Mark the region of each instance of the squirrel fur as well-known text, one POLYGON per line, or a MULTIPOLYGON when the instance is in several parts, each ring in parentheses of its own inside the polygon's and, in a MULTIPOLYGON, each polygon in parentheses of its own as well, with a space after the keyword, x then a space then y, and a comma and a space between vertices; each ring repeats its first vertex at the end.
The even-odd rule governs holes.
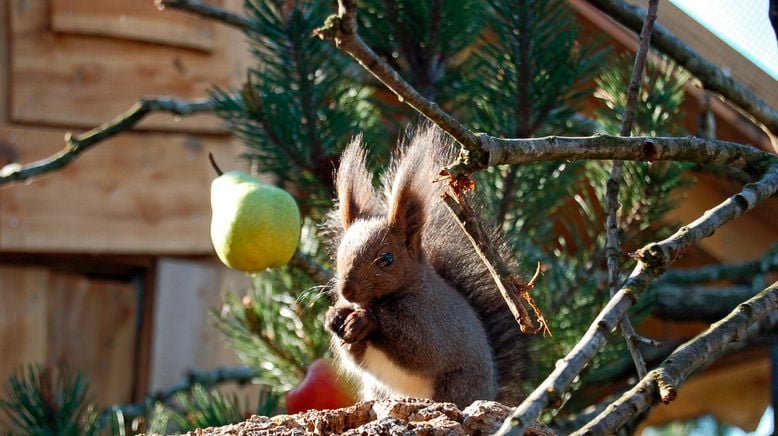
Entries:
POLYGON ((440 198, 443 183, 432 183, 439 171, 453 159, 453 147, 435 127, 422 127, 413 135, 382 177, 382 193, 373 188, 372 176, 365 163, 365 149, 358 137, 344 151, 336 178, 338 202, 330 223, 336 250, 335 302, 326 315, 326 328, 333 333, 332 347, 344 366, 357 376, 366 399, 399 396, 413 396, 454 403, 463 408, 477 400, 495 400, 514 405, 521 399, 520 383, 526 376, 528 358, 527 341, 503 300, 488 271, 440 198))

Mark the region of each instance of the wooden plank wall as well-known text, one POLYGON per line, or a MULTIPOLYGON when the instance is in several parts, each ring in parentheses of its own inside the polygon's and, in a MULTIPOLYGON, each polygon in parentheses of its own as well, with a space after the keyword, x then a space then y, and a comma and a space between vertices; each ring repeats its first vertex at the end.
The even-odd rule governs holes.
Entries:
MULTIPOLYGON (((95 3, 82 0, 10 0, 7 4, 9 31, 2 34, 10 63, 2 66, 10 94, 2 104, 8 115, 0 121, 0 166, 10 162, 29 162, 49 156, 64 147, 63 138, 66 133, 94 127, 129 109, 140 96, 168 95, 181 98, 204 98, 211 86, 234 87, 242 82, 248 57, 242 34, 238 30, 172 10, 158 11, 152 1, 122 0, 95 3), (129 21, 133 27, 116 24, 129 21)), ((224 168, 234 167, 242 147, 229 137, 217 116, 201 115, 179 119, 166 114, 155 114, 140 124, 145 131, 126 132, 99 145, 64 170, 0 191, 0 250, 14 252, 212 254, 208 233, 209 183, 214 175, 207 162, 207 152, 213 152, 224 168)), ((218 0, 214 3, 239 11, 241 0, 218 0)))
MULTIPOLYGON (((137 400, 148 392, 152 361, 151 349, 159 330, 152 331, 156 283, 152 265, 160 255, 213 256, 208 230, 210 212, 209 185, 213 175, 206 158, 211 151, 224 168, 237 168, 242 147, 228 135, 219 119, 209 114, 180 119, 160 113, 142 122, 139 128, 108 140, 82 156, 64 170, 0 190, 0 354, 0 384, 19 365, 38 362, 63 363, 84 371, 91 380, 98 407, 137 400), (147 260, 145 279, 129 281, 126 268, 117 275, 113 261, 135 254, 147 260), (150 297, 140 307, 139 292, 142 285, 150 297), (58 268, 58 261, 78 268, 58 268)), ((0 2, 0 151, 0 167, 11 162, 29 162, 49 156, 64 147, 64 134, 88 130, 128 110, 140 96, 167 95, 185 99, 205 97, 212 86, 233 87, 243 82, 248 56, 240 31, 174 10, 157 11, 152 0, 113 0, 105 3, 80 0, 10 0, 0 2)), ((202 348, 182 366, 171 367, 169 381, 184 375, 185 370, 236 361, 233 354, 212 345, 220 341, 206 322, 201 333, 182 332, 202 348)), ((178 302, 201 311, 187 316, 206 320, 209 303, 219 299, 218 284, 206 291, 177 294, 178 302)), ((205 0, 239 12, 242 0, 205 0)), ((157 316, 176 319, 177 309, 169 306, 157 316)), ((212 262, 208 266, 218 278, 227 268, 212 262)), ((175 282, 165 281, 171 292, 179 288, 175 282)))
POLYGON ((0 356, 0 380, 5 381, 15 369, 27 364, 44 363, 55 365, 63 364, 82 371, 90 379, 95 403, 101 407, 118 402, 127 402, 132 399, 135 374, 136 317, 138 313, 136 288, 127 280, 90 278, 78 273, 58 271, 39 266, 0 266, 0 356))

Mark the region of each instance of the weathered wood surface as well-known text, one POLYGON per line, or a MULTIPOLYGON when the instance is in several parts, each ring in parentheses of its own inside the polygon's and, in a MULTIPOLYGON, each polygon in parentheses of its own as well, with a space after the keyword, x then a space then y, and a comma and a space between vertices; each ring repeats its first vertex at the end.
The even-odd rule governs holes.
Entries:
MULTIPOLYGON (((220 311, 224 293, 233 292, 243 296, 244 290, 251 287, 251 280, 246 274, 227 268, 216 259, 204 260, 191 260, 168 258, 162 258, 157 262, 156 273, 155 308, 153 321, 155 333, 152 340, 151 361, 152 372, 148 388, 150 393, 171 387, 193 369, 208 369, 223 366, 232 366, 240 363, 234 351, 226 343, 223 335, 215 326, 208 312, 212 310, 220 311)), ((244 393, 240 395, 253 400, 258 396, 244 393)))
MULTIPOLYGON (((246 52, 243 34, 234 29, 209 23, 214 51, 208 52, 172 45, 170 33, 185 15, 178 11, 155 11, 159 25, 136 29, 151 38, 167 39, 168 44, 157 44, 134 40, 57 32, 51 29, 52 12, 55 24, 65 14, 61 7, 43 0, 10 0, 9 11, 11 122, 90 128, 97 126, 128 109, 142 96, 168 95, 186 99, 205 97, 213 86, 227 87, 236 86, 244 80, 246 52), (169 20, 174 27, 165 27, 169 20)), ((143 121, 140 127, 169 130, 201 132, 226 132, 219 118, 207 115, 198 115, 177 120, 167 114, 155 114, 143 121)), ((123 0, 119 2, 102 2, 103 6, 95 11, 113 10, 125 4, 154 4, 150 1, 123 0)), ((92 15, 92 22, 109 27, 112 21, 107 14, 101 19, 92 15)), ((129 7, 128 19, 139 6, 129 7)), ((77 19, 85 14, 75 14, 71 19, 77 19)), ((94 7, 93 2, 82 2, 90 7, 94 7)), ((122 19, 117 11, 116 19, 122 19)))
MULTIPOLYGON (((498 429, 512 409, 497 402, 477 401, 461 412, 453 403, 436 403, 429 400, 405 398, 400 399, 361 402, 354 406, 337 410, 311 411, 293 415, 281 415, 273 417, 254 416, 241 423, 215 428, 200 429, 187 434, 192 435, 235 435, 242 434, 285 435, 322 434, 360 435, 458 435, 491 434, 498 429)), ((554 434, 546 427, 539 423, 531 427, 525 434, 541 436, 554 434)))
MULTIPOLYGON (((51 27, 56 32, 89 35, 103 36, 192 48, 204 51, 211 51, 215 48, 214 33, 216 23, 187 14, 175 13, 161 13, 155 5, 153 0, 146 1, 132 0, 117 0, 98 2, 87 0, 51 0, 51 27)), ((224 2, 219 0, 208 0, 204 2, 221 8, 224 2)))
MULTIPOLYGON (((214 175, 208 163, 207 152, 213 152, 223 168, 238 168, 246 166, 237 159, 241 146, 224 137, 153 133, 128 133, 111 139, 83 156, 63 170, 39 178, 28 184, 10 186, 0 191, 0 251, 42 252, 200 254, 211 254, 213 249, 209 237, 210 205, 210 183, 214 175)), ((62 148, 64 131, 57 129, 0 128, 0 166, 11 161, 26 162, 42 158, 62 148)))
POLYGON ((55 365, 64 363, 68 368, 82 370, 91 382, 91 392, 97 405, 101 407, 118 402, 129 402, 132 398, 136 328, 137 304, 136 291, 131 281, 89 278, 81 274, 55 271, 42 267, 2 265, 0 269, 0 356, 0 382, 4 383, 14 370, 24 365, 42 363, 55 365))

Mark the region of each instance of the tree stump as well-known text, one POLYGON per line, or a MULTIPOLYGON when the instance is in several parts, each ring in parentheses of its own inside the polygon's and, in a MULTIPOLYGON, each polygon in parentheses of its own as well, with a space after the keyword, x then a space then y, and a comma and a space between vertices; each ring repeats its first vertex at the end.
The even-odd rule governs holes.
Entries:
MULTIPOLYGON (((216 428, 199 429, 187 434, 192 436, 217 435, 279 435, 330 434, 353 435, 426 435, 432 436, 465 435, 488 435, 496 432, 513 408, 491 401, 476 401, 461 412, 453 403, 438 403, 430 400, 410 398, 402 398, 361 402, 351 407, 333 410, 313 410, 293 415, 280 415, 272 417, 254 416, 243 422, 216 428)), ((545 436, 555 434, 542 423, 535 423, 525 435, 545 436)))

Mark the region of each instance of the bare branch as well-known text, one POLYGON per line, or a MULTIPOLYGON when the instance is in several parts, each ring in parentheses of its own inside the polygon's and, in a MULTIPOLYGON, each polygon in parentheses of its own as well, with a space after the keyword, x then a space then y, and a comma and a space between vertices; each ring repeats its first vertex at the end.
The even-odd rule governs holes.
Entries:
POLYGON ((663 273, 667 266, 674 261, 682 250, 706 237, 718 228, 747 211, 763 200, 775 194, 778 189, 778 163, 774 159, 773 164, 757 182, 745 186, 743 190, 703 214, 700 218, 685 226, 663 241, 652 243, 634 253, 638 263, 622 287, 603 309, 578 343, 556 367, 552 373, 520 404, 511 416, 503 425, 499 434, 522 434, 528 425, 534 421, 546 407, 559 399, 607 340, 610 334, 630 307, 634 305, 641 292, 645 290, 655 277, 663 273))
POLYGON ((644 161, 668 160, 727 165, 753 175, 762 175, 767 168, 778 160, 775 155, 759 150, 754 147, 720 140, 715 140, 693 137, 622 137, 607 135, 601 135, 586 137, 573 137, 551 136, 539 138, 517 139, 496 138, 482 135, 489 154, 488 166, 553 160, 610 159, 644 161))
POLYGON ((126 112, 112 120, 98 127, 79 135, 74 135, 70 132, 65 135, 65 147, 59 152, 41 160, 24 165, 17 163, 11 163, 0 169, 0 186, 11 182, 22 181, 62 168, 70 163, 80 154, 107 139, 132 128, 146 116, 154 112, 167 112, 179 116, 184 116, 213 111, 213 104, 209 99, 184 100, 167 97, 158 97, 154 98, 142 98, 126 112))
MULTIPOLYGON (((619 207, 618 197, 621 183, 623 178, 623 161, 615 160, 606 185, 606 204, 607 208, 606 227, 606 251, 608 271, 608 281, 611 297, 617 292, 620 281, 620 269, 619 256, 620 252, 619 229, 617 217, 617 211, 619 207)), ((656 19, 659 0, 650 0, 649 7, 640 35, 640 45, 636 56, 628 89, 628 95, 620 133, 621 136, 630 136, 635 116, 636 109, 649 49, 654 23, 656 19)), ((626 314, 621 322, 621 328, 630 354, 635 364, 638 376, 642 378, 647 374, 646 364, 633 338, 638 337, 629 318, 626 314)))
POLYGON ((649 0, 649 4, 647 13, 643 21, 640 33, 640 43, 635 60, 628 89, 628 94, 625 111, 620 132, 620 136, 630 136, 634 121, 635 113, 642 81, 655 22, 657 15, 658 4, 659 0, 649 0))
MULTIPOLYGON (((654 46, 677 62, 702 82, 704 88, 718 93, 729 100, 763 124, 774 134, 778 135, 778 112, 769 105, 750 89, 723 72, 713 64, 704 58, 683 42, 661 24, 656 24, 654 34, 654 46)), ((637 6, 630 5, 621 0, 587 0, 593 5, 633 31, 638 32, 641 27, 647 11, 637 6)))
POLYGON ((746 302, 741 304, 725 318, 714 324, 706 331, 682 346, 669 356, 660 367, 653 370, 635 386, 588 424, 575 434, 612 434, 636 413, 647 409, 660 400, 666 404, 675 399, 677 390, 695 370, 712 361, 725 352, 731 342, 740 341, 748 335, 747 329, 772 312, 778 310, 778 281, 746 302))
POLYGON ((155 0, 156 7, 161 10, 167 7, 184 11, 209 19, 212 19, 242 30, 246 30, 250 25, 249 21, 243 16, 215 6, 204 3, 200 0, 155 0))

